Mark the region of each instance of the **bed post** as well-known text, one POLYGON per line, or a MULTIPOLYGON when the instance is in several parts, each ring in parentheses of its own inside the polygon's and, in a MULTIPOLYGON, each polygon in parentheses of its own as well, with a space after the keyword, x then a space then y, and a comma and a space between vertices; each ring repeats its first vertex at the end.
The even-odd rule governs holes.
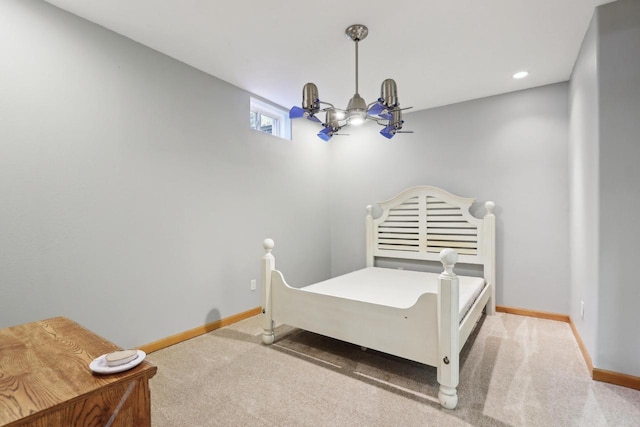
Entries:
POLYGON ((373 219, 372 212, 373 208, 371 204, 366 207, 367 212, 366 219, 366 267, 374 267, 374 242, 373 235, 374 237, 373 228, 373 219))
POLYGON ((262 258, 262 297, 263 329, 264 330, 262 339, 264 344, 272 344, 274 341, 274 332, 271 305, 271 273, 275 268, 275 259, 271 252, 274 246, 274 241, 268 238, 263 241, 263 246, 267 253, 262 258))
POLYGON ((485 241, 484 266, 484 270, 485 280, 491 284, 491 295, 486 307, 486 313, 489 315, 495 315, 496 297, 496 283, 495 260, 495 215, 492 213, 495 207, 495 203, 491 201, 486 201, 485 206, 487 212, 483 221, 485 241))
POLYGON ((440 385, 438 396, 440 403, 444 408, 453 409, 457 406, 458 398, 456 389, 459 381, 459 286, 458 279, 453 269, 458 257, 457 253, 452 249, 447 248, 440 251, 440 259, 445 270, 440 274, 438 284, 438 303, 437 307, 438 315, 439 361, 437 368, 437 379, 440 385))

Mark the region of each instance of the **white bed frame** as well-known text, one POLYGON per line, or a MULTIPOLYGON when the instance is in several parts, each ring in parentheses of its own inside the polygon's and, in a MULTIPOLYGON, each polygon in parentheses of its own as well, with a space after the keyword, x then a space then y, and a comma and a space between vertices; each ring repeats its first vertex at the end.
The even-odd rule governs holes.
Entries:
POLYGON ((485 308, 488 314, 495 314, 495 229, 494 202, 485 202, 486 214, 482 220, 473 216, 468 211, 475 199, 456 196, 436 187, 420 186, 406 189, 392 199, 379 203, 383 214, 374 220, 371 206, 367 206, 366 225, 366 267, 375 266, 375 258, 388 258, 433 261, 441 261, 445 270, 439 275, 438 294, 422 294, 411 308, 403 309, 309 292, 289 286, 280 271, 275 270, 275 260, 271 252, 274 246, 273 239, 264 239, 266 254, 262 257, 263 339, 264 344, 273 344, 275 323, 285 324, 436 367, 439 386, 438 398, 443 407, 453 409, 458 405, 457 387, 459 380, 459 353, 485 308), (482 265, 486 285, 463 319, 459 322, 459 294, 458 279, 452 268, 457 262, 482 265))

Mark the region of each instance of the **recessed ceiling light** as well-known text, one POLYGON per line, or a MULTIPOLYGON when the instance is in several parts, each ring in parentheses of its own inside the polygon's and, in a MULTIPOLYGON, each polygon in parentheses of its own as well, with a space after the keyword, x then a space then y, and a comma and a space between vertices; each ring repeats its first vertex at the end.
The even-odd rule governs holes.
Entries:
POLYGON ((521 79, 527 76, 528 76, 529 73, 526 71, 522 71, 515 73, 513 76, 514 79, 521 79))

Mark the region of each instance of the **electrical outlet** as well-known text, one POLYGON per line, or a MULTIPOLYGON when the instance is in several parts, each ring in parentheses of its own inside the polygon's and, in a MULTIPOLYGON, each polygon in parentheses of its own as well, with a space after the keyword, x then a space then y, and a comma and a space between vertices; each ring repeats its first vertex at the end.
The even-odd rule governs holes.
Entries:
POLYGON ((254 279, 252 279, 250 283, 250 290, 254 291, 255 289, 256 291, 256 280, 254 279))
POLYGON ((581 318, 584 319, 584 301, 581 301, 581 307, 580 311, 581 315, 581 318))

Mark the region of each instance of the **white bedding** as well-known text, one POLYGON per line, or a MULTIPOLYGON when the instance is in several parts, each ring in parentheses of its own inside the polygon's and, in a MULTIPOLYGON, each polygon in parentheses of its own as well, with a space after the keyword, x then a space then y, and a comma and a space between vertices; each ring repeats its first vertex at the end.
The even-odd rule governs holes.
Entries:
MULTIPOLYGON (((301 290, 398 308, 409 308, 415 304, 420 295, 427 293, 437 293, 439 274, 377 267, 370 267, 301 288, 301 290)), ((479 277, 459 276, 459 320, 461 321, 485 285, 484 279, 479 277)))

